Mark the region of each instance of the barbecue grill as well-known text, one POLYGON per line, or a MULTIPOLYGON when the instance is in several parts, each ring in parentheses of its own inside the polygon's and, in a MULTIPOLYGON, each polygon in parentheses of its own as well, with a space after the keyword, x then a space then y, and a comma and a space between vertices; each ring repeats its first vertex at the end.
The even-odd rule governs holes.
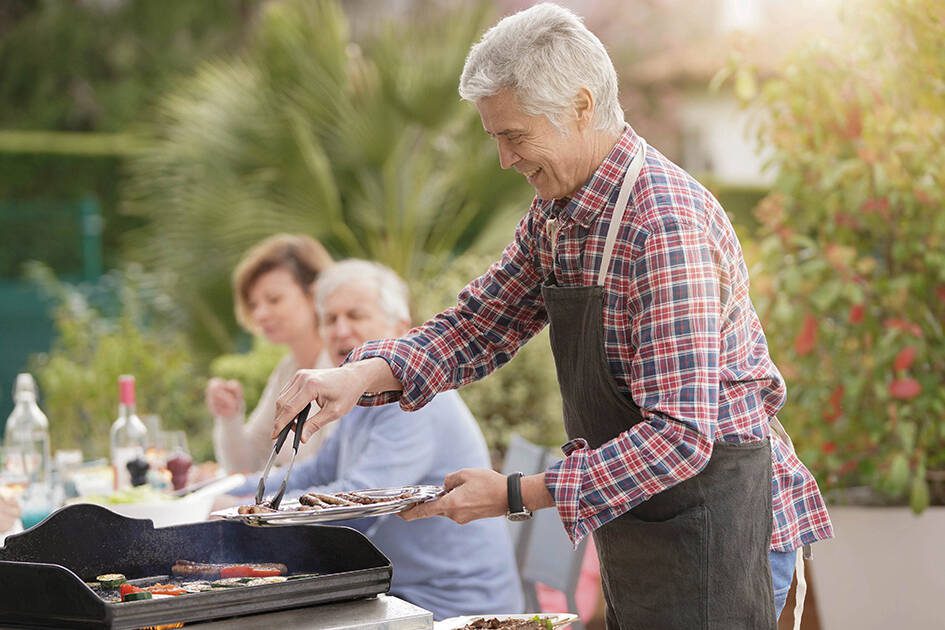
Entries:
POLYGON ((389 591, 392 569, 389 560, 364 536, 351 528, 313 525, 259 528, 223 521, 202 522, 154 529, 151 520, 129 519, 96 505, 80 504, 64 507, 30 530, 7 538, 0 552, 0 622, 5 627, 50 628, 137 628, 182 622, 201 621, 375 596, 389 591), (97 575, 120 572, 130 580, 169 575, 171 567, 179 558, 209 563, 284 563, 291 574, 319 574, 275 584, 213 590, 176 597, 113 604, 103 599, 84 582, 95 580, 97 575))

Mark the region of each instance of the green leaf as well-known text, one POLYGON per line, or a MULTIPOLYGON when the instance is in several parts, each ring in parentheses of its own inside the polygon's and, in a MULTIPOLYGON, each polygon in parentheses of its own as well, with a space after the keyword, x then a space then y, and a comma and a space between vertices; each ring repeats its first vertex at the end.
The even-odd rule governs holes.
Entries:
POLYGON ((904 453, 896 453, 893 457, 886 480, 891 494, 895 496, 899 496, 905 491, 909 484, 910 472, 908 460, 904 453))
POLYGON ((913 479, 910 491, 909 502, 911 510, 916 514, 922 513, 930 505, 930 492, 928 483, 923 476, 916 475, 913 479))

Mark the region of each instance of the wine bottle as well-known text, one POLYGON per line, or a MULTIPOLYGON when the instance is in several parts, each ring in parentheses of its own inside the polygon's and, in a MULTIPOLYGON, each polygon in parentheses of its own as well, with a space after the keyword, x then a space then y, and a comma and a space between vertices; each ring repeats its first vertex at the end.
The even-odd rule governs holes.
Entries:
POLYGON ((144 459, 148 441, 148 435, 147 428, 137 415, 136 410, 135 381, 134 377, 130 375, 121 375, 119 379, 119 415, 112 425, 110 433, 110 455, 114 478, 114 490, 129 488, 131 480, 127 464, 136 459, 144 459))

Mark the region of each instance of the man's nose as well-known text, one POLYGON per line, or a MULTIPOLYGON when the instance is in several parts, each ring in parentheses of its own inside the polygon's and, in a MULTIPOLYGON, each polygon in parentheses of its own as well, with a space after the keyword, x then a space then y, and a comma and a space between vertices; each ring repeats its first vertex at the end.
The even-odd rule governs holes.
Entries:
POLYGON ((509 144, 509 141, 501 137, 497 138, 497 143, 500 165, 504 169, 508 169, 521 159, 520 157, 509 144))
POLYGON ((345 317, 339 317, 332 323, 332 335, 337 338, 342 338, 351 334, 351 328, 350 323, 345 317))

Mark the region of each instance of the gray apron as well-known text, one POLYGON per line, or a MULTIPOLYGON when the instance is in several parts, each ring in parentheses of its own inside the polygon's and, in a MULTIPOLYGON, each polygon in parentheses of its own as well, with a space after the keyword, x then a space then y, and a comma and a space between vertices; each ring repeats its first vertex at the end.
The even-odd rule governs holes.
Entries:
MULTIPOLYGON (((709 464, 697 475, 655 495, 594 532, 607 608, 607 629, 725 629, 774 629, 776 624, 768 555, 772 526, 770 441, 738 445, 715 443, 709 464)), ((564 408, 564 420, 569 439, 584 438, 595 449, 643 420, 639 407, 615 385, 604 350, 602 317, 603 285, 623 211, 644 160, 645 141, 628 169, 616 204, 596 286, 557 287, 552 277, 542 285, 542 293, 550 322, 550 336, 564 408)))

